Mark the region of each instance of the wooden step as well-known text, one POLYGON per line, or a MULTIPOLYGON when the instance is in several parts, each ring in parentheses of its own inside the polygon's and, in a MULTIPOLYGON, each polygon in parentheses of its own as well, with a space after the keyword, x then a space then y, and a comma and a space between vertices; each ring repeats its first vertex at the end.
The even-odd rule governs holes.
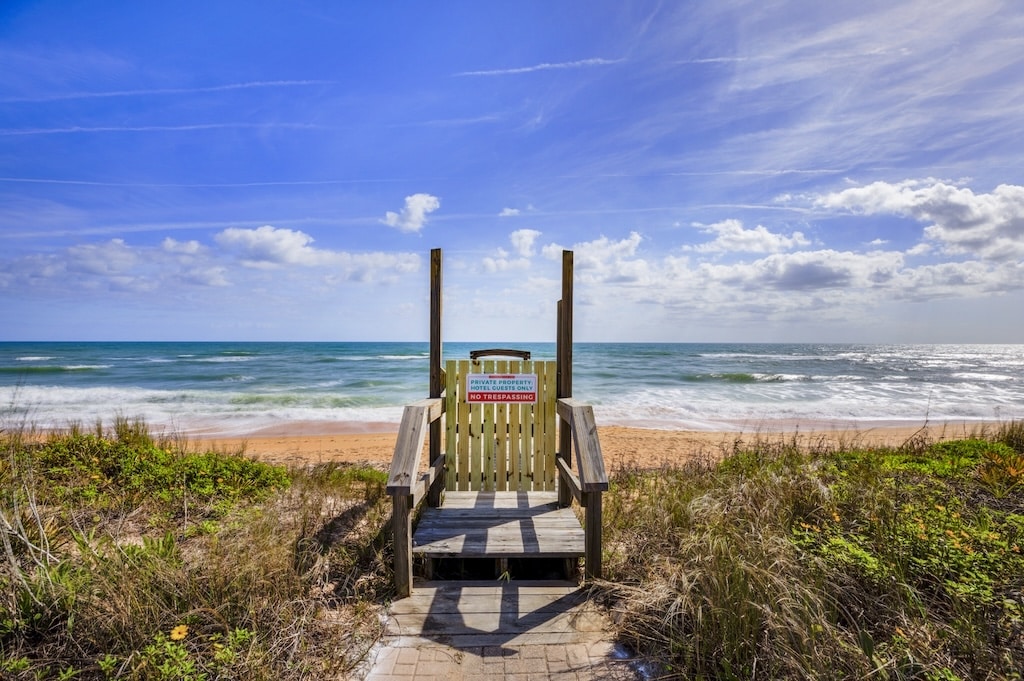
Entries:
POLYGON ((440 508, 424 508, 413 538, 413 552, 432 558, 454 557, 469 558, 578 558, 584 555, 584 531, 572 508, 558 508, 556 492, 451 492, 446 492, 440 508))

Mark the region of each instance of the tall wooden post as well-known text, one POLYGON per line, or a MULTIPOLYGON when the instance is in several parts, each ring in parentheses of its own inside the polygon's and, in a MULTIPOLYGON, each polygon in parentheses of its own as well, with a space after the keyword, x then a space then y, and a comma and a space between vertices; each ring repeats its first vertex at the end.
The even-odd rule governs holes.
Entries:
MULTIPOLYGON (((430 302, 429 397, 434 398, 441 397, 445 384, 442 367, 442 266, 443 262, 442 251, 439 247, 431 250, 430 293, 430 302)), ((429 462, 432 467, 441 454, 442 432, 442 421, 438 419, 429 425, 429 462)), ((442 484, 436 484, 430 489, 427 499, 428 506, 435 507, 440 506, 442 484)))
MULTIPOLYGON (((557 373, 557 398, 572 398, 573 320, 573 251, 564 250, 562 256, 562 296, 558 304, 558 326, 556 339, 557 373)), ((571 468, 572 460, 572 435, 567 425, 558 418, 559 424, 559 439, 558 454, 571 468)), ((560 506, 566 507, 572 504, 572 494, 567 484, 558 484, 560 506)))

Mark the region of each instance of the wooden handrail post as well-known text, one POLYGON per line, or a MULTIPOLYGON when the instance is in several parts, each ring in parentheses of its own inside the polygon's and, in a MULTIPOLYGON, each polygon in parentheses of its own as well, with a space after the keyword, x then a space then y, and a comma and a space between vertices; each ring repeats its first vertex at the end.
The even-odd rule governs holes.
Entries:
POLYGON ((399 599, 411 596, 412 586, 413 565, 412 556, 412 495, 399 494, 393 497, 393 510, 392 521, 394 556, 394 577, 399 599))
POLYGON ((585 574, 587 578, 601 578, 602 574, 602 492, 584 492, 585 502, 585 548, 585 574))

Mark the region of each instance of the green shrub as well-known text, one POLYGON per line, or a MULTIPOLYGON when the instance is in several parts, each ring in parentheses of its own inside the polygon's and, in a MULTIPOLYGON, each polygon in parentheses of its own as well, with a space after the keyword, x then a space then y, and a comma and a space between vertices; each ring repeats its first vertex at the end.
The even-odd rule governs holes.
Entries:
POLYGON ((32 438, 1 438, 0 537, 0 677, 18 681, 42 678, 111 679, 288 679, 345 677, 380 633, 379 607, 390 594, 389 557, 386 552, 387 505, 382 474, 350 467, 287 470, 234 455, 192 452, 155 443, 137 422, 122 421, 111 435, 78 429, 33 445, 32 438))
POLYGON ((752 450, 734 453, 716 466, 694 466, 655 472, 619 471, 605 501, 607 578, 598 588, 613 605, 623 640, 658 661, 662 672, 673 678, 731 679, 736 678, 1010 678, 1024 667, 1024 523, 1024 490, 1011 481, 1019 456, 1003 442, 972 439, 938 443, 915 442, 901 449, 845 449, 802 452, 791 443, 758 443, 752 450))

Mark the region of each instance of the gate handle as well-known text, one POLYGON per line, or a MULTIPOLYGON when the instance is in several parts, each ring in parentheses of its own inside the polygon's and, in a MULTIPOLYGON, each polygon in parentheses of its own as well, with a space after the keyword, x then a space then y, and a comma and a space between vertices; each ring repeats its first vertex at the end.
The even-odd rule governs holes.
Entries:
POLYGON ((481 357, 494 356, 499 356, 518 357, 523 360, 531 360, 531 352, 520 350, 495 348, 496 349, 470 350, 470 360, 476 360, 481 357))

